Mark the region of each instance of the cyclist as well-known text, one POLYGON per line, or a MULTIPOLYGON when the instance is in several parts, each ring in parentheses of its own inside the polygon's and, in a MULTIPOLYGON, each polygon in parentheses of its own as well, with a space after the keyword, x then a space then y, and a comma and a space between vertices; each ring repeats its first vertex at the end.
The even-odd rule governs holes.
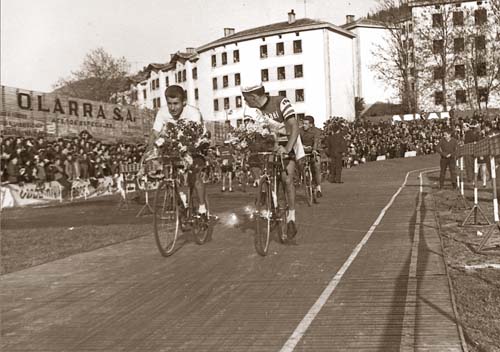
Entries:
POLYGON ((279 125, 279 133, 288 137, 285 145, 281 144, 276 147, 276 152, 289 156, 286 166, 287 173, 282 173, 287 193, 289 210, 287 218, 287 237, 290 241, 296 236, 297 230, 295 222, 295 188, 294 184, 295 164, 296 159, 302 158, 304 153, 300 138, 298 122, 293 107, 288 99, 282 96, 268 96, 262 83, 252 86, 242 87, 242 94, 248 106, 257 110, 262 116, 270 122, 271 128, 275 129, 279 125))
MULTIPOLYGON (((322 197, 321 186, 321 162, 320 158, 321 144, 322 131, 314 125, 314 116, 306 115, 303 120, 303 125, 300 130, 300 134, 302 142, 304 146, 304 152, 313 154, 312 163, 312 169, 314 180, 316 187, 316 193, 318 198, 322 197)), ((302 171, 303 162, 299 162, 299 167, 302 171)))
MULTIPOLYGON (((167 101, 167 105, 160 108, 156 115, 153 126, 153 130, 148 143, 147 151, 151 150, 154 144, 158 139, 166 127, 168 123, 176 123, 181 119, 195 122, 201 124, 205 133, 208 134, 206 130, 201 113, 196 107, 187 104, 187 100, 184 89, 178 85, 170 85, 165 91, 165 96, 167 101)), ((205 202, 205 185, 202 176, 202 170, 205 165, 205 158, 199 155, 194 155, 192 169, 194 173, 194 186, 199 202, 199 207, 198 211, 200 215, 207 216, 207 208, 205 202)))

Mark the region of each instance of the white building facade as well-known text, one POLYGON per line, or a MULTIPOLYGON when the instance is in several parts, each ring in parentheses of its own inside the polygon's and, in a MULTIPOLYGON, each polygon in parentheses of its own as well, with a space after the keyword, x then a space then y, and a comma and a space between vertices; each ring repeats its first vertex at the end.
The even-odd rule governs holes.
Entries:
POLYGON ((298 116, 311 115, 315 117, 317 126, 322 127, 324 122, 331 116, 340 116, 352 121, 355 116, 354 105, 355 89, 354 76, 355 72, 353 56, 355 35, 348 31, 330 23, 308 19, 296 19, 292 11, 288 21, 234 33, 233 29, 226 28, 224 37, 195 49, 189 49, 185 52, 172 55, 170 62, 166 64, 150 64, 146 69, 147 77, 132 88, 137 91, 137 105, 153 109, 158 108, 166 104, 163 93, 168 85, 178 84, 184 87, 190 104, 198 107, 206 120, 219 121, 230 120, 235 121, 242 118, 244 109, 241 88, 245 83, 262 81, 269 94, 286 96, 294 107, 298 116))
POLYGON ((408 40, 415 44, 412 47, 416 74, 414 78, 419 109, 430 112, 447 111, 451 109, 465 111, 486 108, 500 108, 500 70, 498 64, 500 57, 500 20, 495 18, 489 1, 455 1, 451 0, 441 1, 414 0, 409 2, 411 9, 411 18, 407 24, 407 28, 413 28, 408 33, 408 40), (445 52, 446 61, 444 65, 440 52, 445 52), (445 82, 445 92, 443 91, 442 76, 445 82))
POLYGON ((392 87, 378 78, 374 66, 378 63, 378 59, 375 53, 387 47, 390 34, 388 30, 382 25, 375 21, 364 19, 354 20, 354 16, 346 16, 346 24, 341 27, 350 31, 356 35, 354 42, 354 50, 353 57, 355 61, 355 96, 363 98, 366 105, 370 105, 378 102, 391 103, 399 103, 398 91, 397 87, 392 87))

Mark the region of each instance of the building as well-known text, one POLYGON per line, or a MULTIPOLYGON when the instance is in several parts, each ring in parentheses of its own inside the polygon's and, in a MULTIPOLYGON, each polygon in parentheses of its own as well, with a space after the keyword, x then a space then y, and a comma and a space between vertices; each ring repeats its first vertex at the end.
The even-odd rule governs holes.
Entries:
POLYGON ((411 18, 405 25, 408 41, 412 43, 413 74, 419 109, 429 112, 437 112, 451 110, 474 110, 500 107, 500 69, 498 65, 500 61, 500 19, 496 13, 496 19, 489 1, 463 1, 445 0, 437 1, 415 0, 408 3, 411 9, 411 18))
POLYGON ((380 22, 363 18, 356 20, 352 15, 346 16, 346 23, 341 27, 352 32, 356 36, 354 39, 354 50, 353 57, 355 61, 354 82, 355 80, 355 96, 363 98, 366 105, 367 106, 380 102, 387 103, 393 103, 398 101, 398 88, 387 86, 387 83, 377 78, 377 74, 374 67, 377 63, 377 56, 373 54, 379 50, 384 50, 387 44, 389 34, 387 29, 380 22))
POLYGON ((315 116, 319 127, 330 116, 342 116, 349 120, 353 120, 355 116, 354 106, 355 94, 353 49, 355 36, 352 32, 327 22, 305 18, 296 20, 293 10, 288 15, 287 21, 236 32, 231 28, 225 28, 223 37, 202 46, 173 54, 167 64, 150 64, 145 70, 147 77, 132 88, 137 91, 137 105, 154 109, 158 108, 166 103, 162 93, 169 84, 179 84, 185 88, 188 98, 188 103, 197 106, 207 120, 222 121, 229 119, 235 121, 243 116, 244 104, 241 94, 241 85, 247 82, 263 81, 267 92, 285 96, 290 99, 299 117, 308 114, 315 116))

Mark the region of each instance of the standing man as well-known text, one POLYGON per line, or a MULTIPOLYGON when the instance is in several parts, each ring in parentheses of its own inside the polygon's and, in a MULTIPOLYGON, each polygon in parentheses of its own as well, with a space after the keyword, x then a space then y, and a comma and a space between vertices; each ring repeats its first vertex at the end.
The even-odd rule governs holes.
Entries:
MULTIPOLYGON (((322 131, 314 125, 314 116, 306 115, 303 120, 303 125, 300 129, 300 134, 304 148, 305 153, 313 153, 312 166, 312 170, 316 187, 316 193, 318 198, 322 197, 321 186, 321 178, 320 159, 321 143, 322 131)), ((302 173, 303 163, 299 161, 299 165, 302 173)))
MULTIPOLYGON (((466 123, 464 125, 464 142, 465 144, 477 142, 480 137, 479 133, 477 129, 478 125, 473 121, 470 125, 466 123)), ((474 175, 474 155, 465 155, 464 159, 465 161, 465 166, 467 182, 472 182, 474 175)))
POLYGON ((330 165, 330 183, 343 183, 341 179, 342 167, 343 156, 346 151, 347 146, 342 132, 341 132, 339 127, 336 123, 332 128, 332 132, 327 138, 327 154, 331 160, 330 165))
POLYGON ((286 168, 287 172, 282 174, 288 198, 288 202, 289 210, 287 218, 287 236, 288 240, 293 240, 297 232, 295 221, 295 192, 294 179, 296 158, 303 158, 303 148, 300 142, 299 128, 294 109, 287 98, 280 96, 267 96, 264 87, 261 82, 260 84, 242 88, 242 93, 247 105, 251 108, 257 109, 265 118, 272 122, 271 126, 272 130, 279 126, 279 132, 283 132, 287 139, 286 144, 278 146, 276 152, 283 154, 288 157, 286 168))
POLYGON ((449 168, 452 186, 453 186, 453 190, 457 188, 456 177, 456 159, 458 148, 458 143, 456 139, 452 137, 452 131, 446 129, 443 133, 443 137, 440 141, 437 147, 437 152, 441 155, 440 164, 440 171, 439 188, 442 189, 444 185, 444 181, 447 167, 449 168))

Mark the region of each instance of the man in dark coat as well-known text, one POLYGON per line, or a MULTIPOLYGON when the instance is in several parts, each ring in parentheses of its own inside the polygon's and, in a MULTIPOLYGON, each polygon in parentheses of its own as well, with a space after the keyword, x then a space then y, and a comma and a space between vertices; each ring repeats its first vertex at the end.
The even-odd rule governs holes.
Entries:
POLYGON ((440 189, 443 188, 446 171, 447 167, 449 169, 452 183, 453 189, 457 189, 456 176, 456 158, 458 150, 458 143, 456 139, 452 137, 452 131, 448 130, 443 132, 443 137, 440 141, 437 147, 437 152, 441 155, 440 164, 440 175, 439 184, 440 189))
POLYGON ((346 151, 347 146, 343 135, 338 126, 333 126, 333 133, 328 136, 327 141, 327 154, 330 159, 330 183, 342 183, 341 179, 342 165, 343 155, 346 151))
MULTIPOLYGON (((464 125, 464 143, 466 144, 476 142, 480 140, 480 135, 478 129, 478 125, 474 122, 470 125, 466 123, 464 125)), ((465 166, 467 182, 472 182, 474 175, 474 157, 471 155, 465 155, 464 159, 465 161, 465 166)))

